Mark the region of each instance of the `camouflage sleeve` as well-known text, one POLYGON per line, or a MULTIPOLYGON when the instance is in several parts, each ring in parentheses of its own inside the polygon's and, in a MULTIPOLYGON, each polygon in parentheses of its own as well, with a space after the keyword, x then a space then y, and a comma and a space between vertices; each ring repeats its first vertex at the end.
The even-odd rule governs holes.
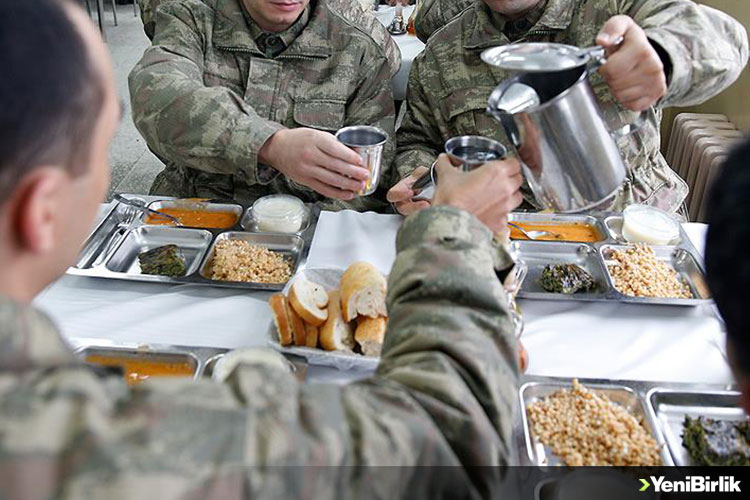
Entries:
POLYGON ((225 87, 206 87, 203 82, 204 39, 203 34, 213 20, 213 11, 200 2, 164 2, 157 11, 157 28, 152 45, 128 77, 135 125, 157 155, 178 164, 211 173, 232 174, 244 169, 251 184, 255 182, 259 149, 275 132, 283 128, 280 124, 263 119, 235 92, 225 87))
POLYGON ((475 0, 423 0, 414 21, 416 33, 418 38, 425 43, 433 33, 445 25, 457 15, 475 2, 475 0))
POLYGON ((409 77, 405 104, 407 109, 397 135, 397 147, 395 167, 400 179, 407 176, 419 166, 429 167, 443 150, 443 130, 449 130, 440 112, 441 108, 438 95, 441 95, 441 80, 434 57, 428 45, 423 52, 415 59, 409 77))
POLYGON ((620 11, 631 16, 645 31, 650 40, 657 43, 669 55, 672 69, 667 94, 660 103, 661 107, 694 105, 701 103, 723 91, 738 78, 748 59, 748 40, 746 31, 740 23, 725 13, 689 0, 620 0, 620 11))

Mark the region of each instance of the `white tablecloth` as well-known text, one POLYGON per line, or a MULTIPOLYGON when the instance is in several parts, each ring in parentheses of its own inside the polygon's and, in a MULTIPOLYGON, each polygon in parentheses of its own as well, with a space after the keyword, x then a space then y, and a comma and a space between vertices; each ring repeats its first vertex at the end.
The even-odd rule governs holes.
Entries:
MULTIPOLYGON (((592 303, 588 304, 523 300, 521 305, 527 323, 523 339, 530 355, 529 374, 560 376, 714 383, 730 384, 731 375, 722 352, 724 343, 720 324, 710 307, 691 308, 592 303)), ((74 342, 77 337, 98 337, 116 342, 187 345, 231 348, 266 345, 270 312, 266 304, 269 293, 239 291, 191 285, 172 286, 93 279, 66 276, 37 297, 36 303, 57 321, 65 335, 74 342)), ((345 266, 357 260, 368 260, 384 272, 388 271, 395 256, 394 241, 401 217, 344 211, 339 213, 322 212, 307 266, 345 266)), ((309 371, 309 379, 344 381, 353 375, 322 369, 309 371)), ((688 224, 686 228, 699 249, 703 249, 704 225, 688 224)))
MULTIPOLYGON (((414 60, 423 50, 425 46, 416 36, 405 34, 406 35, 392 36, 401 51, 402 63, 399 71, 392 80, 394 95, 394 99, 399 100, 405 100, 409 74, 414 60)), ((388 27, 393 19, 396 7, 380 6, 378 11, 374 12, 375 17, 385 26, 388 27)), ((403 13, 404 21, 406 22, 415 6, 410 6, 403 9, 403 13)))

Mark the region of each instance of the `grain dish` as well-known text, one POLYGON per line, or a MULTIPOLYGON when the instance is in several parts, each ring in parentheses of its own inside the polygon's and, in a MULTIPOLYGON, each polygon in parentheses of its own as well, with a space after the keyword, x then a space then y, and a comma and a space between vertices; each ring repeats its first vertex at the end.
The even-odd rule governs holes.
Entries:
POLYGON ((261 246, 254 245, 242 240, 225 239, 217 242, 211 264, 210 280, 274 284, 286 283, 291 277, 293 272, 292 265, 289 258, 281 253, 273 251, 261 246))
POLYGON ((574 379, 571 389, 562 389, 528 406, 527 412, 534 434, 569 466, 655 466, 662 465, 659 446, 640 420, 631 414, 626 409, 610 400, 606 396, 595 394, 574 379))
POLYGON ((613 250, 611 258, 617 263, 608 265, 608 269, 614 283, 615 288, 622 294, 635 297, 690 299, 694 297, 689 286, 685 284, 673 267, 667 263, 657 258, 652 248, 644 244, 636 244, 624 250, 613 250))

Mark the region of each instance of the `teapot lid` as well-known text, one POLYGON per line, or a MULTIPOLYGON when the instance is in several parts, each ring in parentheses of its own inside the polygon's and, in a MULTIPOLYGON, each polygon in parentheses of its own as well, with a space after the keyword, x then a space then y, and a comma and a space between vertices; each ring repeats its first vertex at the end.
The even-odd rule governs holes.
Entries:
POLYGON ((591 49, 584 49, 569 45, 553 43, 522 43, 520 44, 511 44, 487 49, 480 56, 485 63, 507 70, 529 72, 546 72, 567 70, 587 64, 593 54, 591 49))

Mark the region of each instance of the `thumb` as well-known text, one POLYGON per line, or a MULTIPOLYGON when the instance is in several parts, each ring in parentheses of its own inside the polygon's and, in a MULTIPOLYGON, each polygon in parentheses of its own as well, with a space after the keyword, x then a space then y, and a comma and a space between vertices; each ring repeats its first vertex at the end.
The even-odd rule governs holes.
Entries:
POLYGON ((619 15, 611 18, 606 22, 599 33, 596 38, 596 44, 608 48, 613 45, 616 39, 626 34, 634 23, 634 22, 630 17, 623 15, 619 15))

